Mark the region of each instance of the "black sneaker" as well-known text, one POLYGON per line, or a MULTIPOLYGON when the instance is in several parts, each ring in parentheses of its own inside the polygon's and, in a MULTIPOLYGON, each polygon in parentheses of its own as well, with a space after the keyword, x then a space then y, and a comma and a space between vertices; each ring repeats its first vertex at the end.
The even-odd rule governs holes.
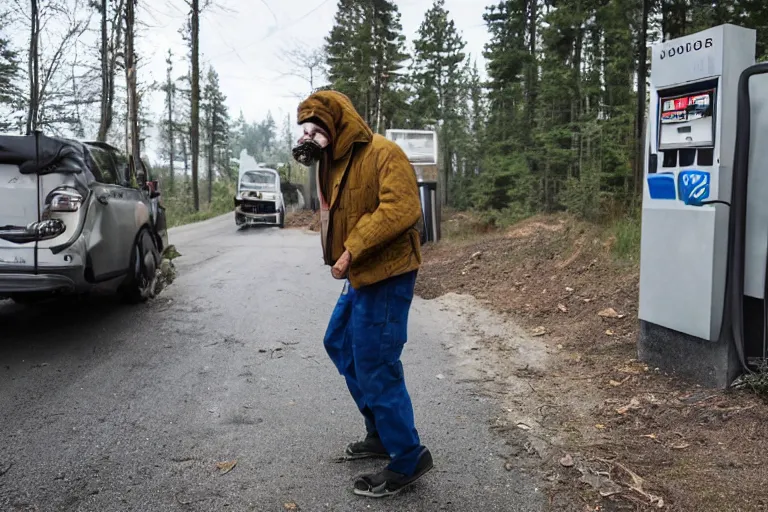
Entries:
POLYGON ((364 440, 362 441, 351 443, 346 447, 345 454, 345 459, 350 460, 355 460, 369 458, 390 458, 388 453, 377 434, 368 434, 364 440))
POLYGON ((416 481, 433 468, 433 460, 431 454, 428 449, 424 448, 419 457, 415 473, 411 477, 385 469, 377 473, 362 476, 355 481, 354 488, 355 495, 376 498, 385 497, 395 495, 416 481))

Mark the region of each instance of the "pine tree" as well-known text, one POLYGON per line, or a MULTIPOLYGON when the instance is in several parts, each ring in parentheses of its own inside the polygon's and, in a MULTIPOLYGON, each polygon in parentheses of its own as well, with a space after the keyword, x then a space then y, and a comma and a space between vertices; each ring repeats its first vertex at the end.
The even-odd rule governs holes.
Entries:
POLYGON ((385 95, 377 95, 377 44, 382 39, 380 27, 389 23, 380 13, 388 2, 369 0, 340 0, 335 26, 327 38, 328 63, 333 87, 346 93, 373 127, 382 115, 380 127, 435 128, 440 131, 441 159, 449 186, 452 206, 506 211, 514 216, 543 211, 567 210, 592 219, 625 211, 637 203, 642 186, 642 138, 647 106, 648 44, 663 38, 677 38, 724 22, 757 29, 757 60, 768 58, 768 1, 751 0, 497 0, 483 15, 490 35, 485 50, 488 80, 482 85, 478 73, 463 57, 461 40, 450 23, 442 0, 433 0, 414 42, 414 58, 407 81, 400 73, 400 82, 385 95), (383 98, 385 106, 377 110, 375 98, 383 98))
POLYGON ((404 40, 399 11, 395 3, 389 0, 339 0, 334 26, 326 40, 326 50, 329 80, 332 88, 349 96, 358 111, 375 131, 380 132, 390 126, 396 114, 393 106, 402 107, 402 95, 400 91, 403 84, 401 71, 407 56, 404 52, 404 40))
POLYGON ((176 116, 176 142, 180 150, 180 155, 184 164, 184 195, 188 197, 191 193, 191 186, 190 175, 192 159, 198 157, 191 154, 191 79, 188 72, 180 76, 175 81, 176 94, 178 98, 176 116))
POLYGON ((465 45, 446 9, 443 0, 434 0, 432 7, 428 10, 418 32, 418 38, 414 43, 412 74, 415 98, 413 104, 414 117, 422 124, 438 128, 442 159, 442 201, 448 203, 448 191, 451 184, 451 176, 456 172, 455 163, 460 142, 465 132, 463 124, 465 117, 460 104, 462 93, 462 80, 465 69, 461 66, 466 57, 463 51, 465 45))
POLYGON ((267 116, 257 127, 258 138, 260 146, 259 155, 263 161, 269 160, 272 156, 277 136, 277 126, 272 115, 271 111, 268 111, 267 116))
POLYGON ((175 168, 177 129, 177 122, 175 118, 176 98, 176 83, 173 78, 173 53, 169 48, 166 60, 166 82, 159 88, 165 95, 165 116, 160 124, 161 132, 161 139, 163 146, 162 154, 168 158, 169 166, 169 189, 173 192, 175 179, 175 168))
POLYGON ((208 185, 207 189, 209 205, 212 200, 213 183, 216 177, 215 168, 226 170, 221 174, 228 176, 229 170, 228 152, 229 140, 229 116, 226 104, 226 97, 221 91, 217 72, 210 66, 205 82, 201 107, 205 124, 204 134, 207 151, 208 185), (222 152, 223 148, 227 149, 225 158, 222 152))
POLYGON ((230 125, 230 132, 229 136, 231 153, 238 159, 242 150, 245 146, 245 143, 247 124, 242 110, 240 110, 238 118, 233 121, 230 125))

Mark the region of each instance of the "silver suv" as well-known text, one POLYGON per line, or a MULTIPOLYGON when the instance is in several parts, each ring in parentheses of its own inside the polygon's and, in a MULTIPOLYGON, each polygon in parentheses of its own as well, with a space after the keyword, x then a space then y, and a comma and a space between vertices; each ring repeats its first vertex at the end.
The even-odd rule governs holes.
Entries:
POLYGON ((168 243, 165 215, 156 181, 151 181, 147 166, 140 161, 138 171, 118 149, 105 143, 86 142, 50 137, 39 133, 28 136, 0 135, 0 297, 25 302, 58 294, 78 294, 100 289, 117 292, 130 302, 142 302, 154 293, 156 276, 161 254, 168 243))

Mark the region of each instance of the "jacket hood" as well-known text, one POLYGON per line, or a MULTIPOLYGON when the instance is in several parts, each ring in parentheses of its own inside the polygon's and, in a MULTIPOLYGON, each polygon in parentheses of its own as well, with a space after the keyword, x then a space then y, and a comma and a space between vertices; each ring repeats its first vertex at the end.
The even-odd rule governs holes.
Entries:
POLYGON ((335 91, 319 91, 311 95, 299 105, 297 119, 299 125, 316 118, 329 131, 332 154, 332 160, 338 160, 347 155, 355 143, 369 143, 373 137, 373 133, 361 116, 357 112, 349 98, 343 94, 335 91))

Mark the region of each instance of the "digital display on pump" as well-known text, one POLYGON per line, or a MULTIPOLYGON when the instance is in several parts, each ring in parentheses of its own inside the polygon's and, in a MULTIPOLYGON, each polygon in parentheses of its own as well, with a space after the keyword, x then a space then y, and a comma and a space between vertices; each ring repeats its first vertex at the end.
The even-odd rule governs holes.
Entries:
POLYGON ((687 121, 701 118, 711 116, 711 102, 712 90, 705 93, 677 98, 672 98, 663 100, 662 111, 662 123, 674 123, 687 121))
POLYGON ((664 150, 678 147, 705 146, 713 145, 714 135, 713 111, 715 94, 715 89, 710 89, 689 94, 666 97, 660 97, 659 149, 664 150))

